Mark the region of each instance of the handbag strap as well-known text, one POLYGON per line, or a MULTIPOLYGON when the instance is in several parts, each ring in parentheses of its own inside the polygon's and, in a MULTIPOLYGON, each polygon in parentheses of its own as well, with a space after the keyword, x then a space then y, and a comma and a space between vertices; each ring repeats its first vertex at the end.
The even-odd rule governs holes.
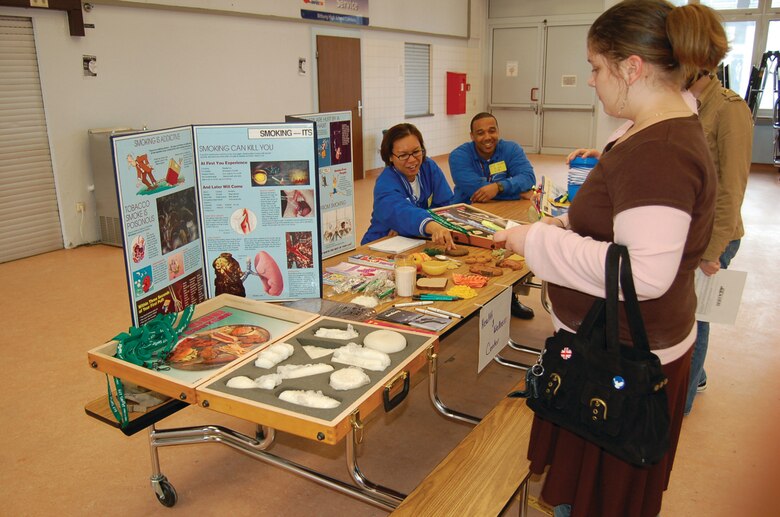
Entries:
POLYGON ((619 341, 618 310, 619 304, 618 289, 622 289, 624 301, 624 307, 631 336, 634 347, 641 350, 649 351, 649 344, 635 289, 628 248, 611 242, 608 250, 605 268, 606 300, 606 336, 608 350, 618 351, 619 341))

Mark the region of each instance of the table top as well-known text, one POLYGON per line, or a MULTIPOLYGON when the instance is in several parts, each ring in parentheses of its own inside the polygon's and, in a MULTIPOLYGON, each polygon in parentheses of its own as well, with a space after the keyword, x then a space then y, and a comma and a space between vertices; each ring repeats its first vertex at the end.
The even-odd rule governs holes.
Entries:
MULTIPOLYGON (((490 278, 487 285, 476 290, 478 294, 474 298, 452 301, 439 301, 425 307, 434 307, 461 315, 462 319, 453 318, 449 324, 438 333, 442 336, 449 333, 496 296, 529 274, 528 267, 516 271, 503 267, 503 275, 490 278)), ((521 222, 526 222, 530 200, 513 200, 511 201, 493 201, 485 203, 474 203, 474 207, 501 217, 521 222)), ((363 254, 391 259, 392 255, 369 250, 368 245, 362 245, 356 249, 323 260, 323 269, 347 261, 350 255, 363 254)), ((323 298, 339 302, 349 302, 357 296, 354 292, 338 293, 330 286, 324 286, 323 298)), ((465 257, 452 257, 462 263, 460 267, 446 271, 442 276, 449 279, 446 290, 453 286, 451 279, 453 273, 469 274, 470 265, 464 262, 465 257)), ((383 299, 375 309, 377 314, 390 308, 395 304, 415 301, 410 297, 399 297, 383 299)), ((491 257, 492 250, 459 244, 458 246, 469 250, 469 256, 482 256, 491 257)), ((434 246, 429 241, 404 253, 410 254, 434 246)), ((430 293, 444 295, 443 291, 426 290, 415 287, 415 294, 430 293)), ((404 310, 414 311, 415 307, 408 307, 404 310)))

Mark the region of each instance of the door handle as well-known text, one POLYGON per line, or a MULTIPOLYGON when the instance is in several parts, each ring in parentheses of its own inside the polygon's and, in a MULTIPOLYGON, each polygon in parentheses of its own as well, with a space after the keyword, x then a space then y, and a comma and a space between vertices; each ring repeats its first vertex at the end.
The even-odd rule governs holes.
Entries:
POLYGON ((535 95, 538 93, 539 89, 538 87, 534 87, 536 88, 531 88, 530 93, 530 100, 534 102, 536 102, 539 100, 537 96, 535 95))
POLYGON ((358 117, 362 118, 362 111, 363 107, 362 104, 362 100, 359 99, 357 108, 358 110, 358 117))

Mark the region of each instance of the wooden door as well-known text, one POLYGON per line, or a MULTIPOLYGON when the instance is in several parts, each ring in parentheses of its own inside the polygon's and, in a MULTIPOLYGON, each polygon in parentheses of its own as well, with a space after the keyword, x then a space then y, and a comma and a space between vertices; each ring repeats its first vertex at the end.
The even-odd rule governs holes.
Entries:
POLYGON ((360 39, 352 38, 317 35, 317 65, 319 112, 352 111, 353 179, 362 179, 364 175, 363 164, 361 60, 360 45, 360 39))

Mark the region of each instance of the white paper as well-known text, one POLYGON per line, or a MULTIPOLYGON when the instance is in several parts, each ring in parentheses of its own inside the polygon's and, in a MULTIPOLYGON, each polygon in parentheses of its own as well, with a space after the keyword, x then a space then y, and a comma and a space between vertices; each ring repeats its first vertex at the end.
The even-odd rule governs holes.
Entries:
POLYGON ((478 373, 482 371, 499 352, 507 345, 510 335, 510 309, 512 289, 508 287, 497 296, 481 308, 479 316, 480 320, 478 373))
POLYGON ((728 269, 721 269, 715 275, 707 276, 698 268, 695 277, 695 288, 698 301, 696 319, 700 321, 733 325, 737 316, 747 275, 747 272, 728 269))
POLYGON ((388 239, 370 244, 369 247, 370 250, 388 253, 401 253, 408 250, 423 244, 426 242, 425 240, 408 238, 403 236, 395 236, 388 239))

